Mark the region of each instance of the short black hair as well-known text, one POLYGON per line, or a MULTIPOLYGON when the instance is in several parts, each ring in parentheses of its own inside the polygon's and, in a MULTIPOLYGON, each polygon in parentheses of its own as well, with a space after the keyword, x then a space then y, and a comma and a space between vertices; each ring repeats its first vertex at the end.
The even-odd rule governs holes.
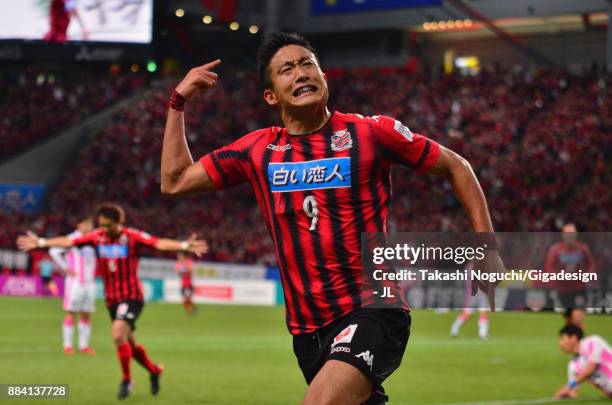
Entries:
POLYGON ((260 79, 266 88, 271 88, 272 84, 270 75, 268 69, 271 60, 280 48, 289 45, 296 45, 304 47, 314 54, 318 60, 318 56, 314 48, 303 36, 293 32, 282 32, 277 31, 267 34, 258 49, 257 56, 257 68, 260 79))
POLYGON ((580 341, 583 338, 584 334, 583 330, 579 327, 575 325, 571 324, 569 324, 565 326, 559 331, 559 335, 577 336, 580 341))
POLYGON ((123 209, 120 205, 112 203, 105 203, 98 206, 96 210, 96 218, 102 216, 111 220, 116 223, 123 224, 125 219, 125 213, 123 209))

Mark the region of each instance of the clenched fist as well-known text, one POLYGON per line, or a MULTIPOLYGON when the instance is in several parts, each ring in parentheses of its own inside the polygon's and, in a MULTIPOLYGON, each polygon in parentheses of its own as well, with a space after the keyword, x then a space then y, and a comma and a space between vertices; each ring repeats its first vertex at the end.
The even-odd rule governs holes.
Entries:
POLYGON ((191 99, 198 91, 208 89, 214 87, 218 78, 217 74, 211 70, 216 67, 222 62, 218 59, 208 63, 191 69, 181 82, 176 88, 176 91, 187 101, 191 99))

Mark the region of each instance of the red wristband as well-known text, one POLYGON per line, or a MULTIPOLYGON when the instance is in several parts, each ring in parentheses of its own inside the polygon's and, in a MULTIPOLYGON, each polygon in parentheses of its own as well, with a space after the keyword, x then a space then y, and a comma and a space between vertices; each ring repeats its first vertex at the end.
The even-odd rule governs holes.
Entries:
POLYGON ((185 99, 182 95, 175 90, 174 90, 169 101, 169 107, 177 111, 184 111, 185 99))

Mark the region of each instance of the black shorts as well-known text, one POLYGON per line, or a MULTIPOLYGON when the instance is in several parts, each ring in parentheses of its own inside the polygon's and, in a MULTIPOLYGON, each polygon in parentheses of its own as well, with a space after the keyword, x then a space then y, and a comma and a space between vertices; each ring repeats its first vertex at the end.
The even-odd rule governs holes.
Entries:
POLYGON ((181 289, 181 293, 183 297, 191 297, 193 294, 193 287, 182 287, 181 289))
POLYGON ((409 313, 400 309, 387 309, 359 308, 312 333, 296 335, 293 338, 293 348, 301 370, 309 385, 319 371, 328 360, 339 360, 352 365, 358 369, 374 383, 373 394, 365 404, 381 404, 388 400, 381 383, 399 367, 409 338, 411 319, 409 313))
POLYGON ((109 313, 112 320, 123 320, 127 322, 130 326, 132 330, 135 330, 135 323, 139 316, 144 306, 144 302, 136 300, 126 300, 119 303, 108 306, 109 313))
POLYGON ((586 293, 583 291, 571 291, 573 292, 559 293, 559 297, 561 304, 565 310, 565 315, 570 316, 573 309, 584 309, 586 306, 586 293))

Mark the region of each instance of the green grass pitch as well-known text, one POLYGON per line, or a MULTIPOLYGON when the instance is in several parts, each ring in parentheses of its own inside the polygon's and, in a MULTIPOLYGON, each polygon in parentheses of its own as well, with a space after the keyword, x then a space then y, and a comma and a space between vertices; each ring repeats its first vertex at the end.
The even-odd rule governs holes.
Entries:
MULTIPOLYGON (((164 363, 166 367, 159 397, 150 397, 147 373, 138 364, 133 363, 134 388, 127 404, 299 404, 306 388, 292 351, 291 339, 284 324, 284 308, 270 308, 226 306, 201 306, 197 316, 188 317, 179 305, 152 303, 147 305, 138 323, 137 338, 146 346, 153 361, 164 363)), ((430 311, 414 311, 412 333, 402 365, 384 384, 392 402, 396 404, 424 404, 494 402, 499 404, 542 403, 564 382, 568 358, 558 348, 557 330, 561 327, 561 315, 549 313, 496 313, 491 316, 491 336, 487 342, 477 339, 476 319, 471 319, 463 328, 459 338, 449 338, 449 327, 457 313, 436 314, 430 311)), ((106 309, 100 301, 93 322, 92 345, 99 354, 95 356, 64 356, 61 345, 61 302, 53 299, 0 298, 0 384, 70 384, 70 404, 114 404, 120 376, 115 352, 110 336, 110 324, 106 309)), ((587 334, 597 333, 611 341, 612 335, 612 317, 603 315, 587 316, 587 334)), ((589 401, 573 401, 569 403, 610 403, 591 386, 584 386, 580 395, 589 401)), ((48 401, 57 405, 66 401, 48 401)))

